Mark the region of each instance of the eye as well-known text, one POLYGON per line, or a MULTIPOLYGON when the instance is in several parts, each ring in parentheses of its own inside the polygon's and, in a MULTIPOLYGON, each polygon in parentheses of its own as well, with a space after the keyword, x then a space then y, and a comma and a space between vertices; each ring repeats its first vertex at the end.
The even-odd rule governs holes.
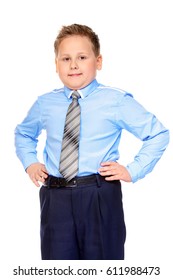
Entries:
POLYGON ((63 57, 62 60, 66 62, 67 62, 71 59, 68 57, 63 57))
POLYGON ((83 55, 81 55, 80 57, 79 55, 79 60, 85 60, 87 57, 83 55))

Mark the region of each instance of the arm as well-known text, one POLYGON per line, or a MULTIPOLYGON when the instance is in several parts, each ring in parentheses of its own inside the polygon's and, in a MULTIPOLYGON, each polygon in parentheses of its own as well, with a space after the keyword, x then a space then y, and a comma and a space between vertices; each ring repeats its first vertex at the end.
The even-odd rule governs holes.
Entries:
POLYGON ((44 165, 40 163, 39 162, 37 156, 37 149, 36 151, 38 141, 38 137, 40 134, 42 130, 41 114, 39 106, 38 101, 36 101, 31 108, 28 113, 26 117, 21 124, 17 125, 16 129, 15 130, 15 141, 16 153, 23 166, 30 178, 36 186, 40 186, 39 185, 38 181, 43 182, 44 182, 44 180, 47 176, 47 171, 44 165))
POLYGON ((167 146, 169 141, 169 132, 155 116, 151 113, 147 111, 136 101, 129 95, 125 95, 121 102, 117 111, 117 122, 121 129, 125 129, 127 130, 138 138, 143 142, 142 146, 138 153, 134 158, 134 161, 130 163, 125 167, 115 162, 110 162, 102 163, 99 171, 102 176, 106 176, 106 180, 122 180, 128 182, 135 182, 140 179, 146 176, 150 172, 151 172, 158 161, 161 157, 167 146))

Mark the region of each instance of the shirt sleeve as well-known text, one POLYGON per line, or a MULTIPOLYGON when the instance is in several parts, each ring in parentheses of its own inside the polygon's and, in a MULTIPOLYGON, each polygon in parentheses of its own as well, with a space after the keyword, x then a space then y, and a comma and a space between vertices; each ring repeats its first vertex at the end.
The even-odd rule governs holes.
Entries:
POLYGON ((36 151, 38 141, 38 137, 40 134, 42 130, 41 115, 38 101, 36 101, 30 109, 27 115, 21 124, 17 125, 15 129, 15 141, 16 153, 18 157, 22 163, 25 171, 27 167, 33 163, 38 162, 37 155, 37 149, 36 151))
POLYGON ((127 169, 131 176, 133 183, 141 179, 146 175, 151 172, 158 161, 161 157, 167 146, 169 142, 169 131, 163 125, 156 117, 155 115, 149 112, 140 104, 129 94, 125 94, 121 102, 118 112, 118 117, 119 121, 118 122, 121 128, 125 129, 134 135, 139 139, 143 141, 142 147, 134 158, 133 162, 132 162, 127 165, 127 169))

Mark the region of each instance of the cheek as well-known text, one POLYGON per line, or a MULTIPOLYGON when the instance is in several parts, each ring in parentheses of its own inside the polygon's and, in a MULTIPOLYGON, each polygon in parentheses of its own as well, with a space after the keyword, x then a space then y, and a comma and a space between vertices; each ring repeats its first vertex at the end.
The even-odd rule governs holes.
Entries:
POLYGON ((91 65, 89 69, 89 75, 92 77, 96 75, 96 72, 97 70, 95 66, 91 65))
POLYGON ((56 73, 59 73, 59 66, 56 62, 55 65, 56 73))
POLYGON ((61 67, 60 64, 57 68, 56 66, 56 71, 60 77, 61 76, 66 75, 68 71, 67 67, 61 67))
POLYGON ((95 64, 91 63, 88 63, 87 67, 88 71, 91 75, 96 72, 97 68, 95 64))

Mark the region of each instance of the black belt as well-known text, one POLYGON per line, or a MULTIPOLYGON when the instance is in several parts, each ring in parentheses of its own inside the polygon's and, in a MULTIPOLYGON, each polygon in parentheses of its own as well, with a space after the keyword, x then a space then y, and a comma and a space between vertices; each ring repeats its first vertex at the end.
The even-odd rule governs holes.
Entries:
POLYGON ((76 177, 69 181, 69 183, 66 179, 59 177, 55 177, 51 175, 49 175, 47 179, 45 181, 43 185, 43 186, 52 188, 56 187, 77 187, 79 185, 85 185, 94 183, 98 182, 98 176, 101 177, 100 175, 96 174, 91 174, 93 175, 86 176, 76 177))

